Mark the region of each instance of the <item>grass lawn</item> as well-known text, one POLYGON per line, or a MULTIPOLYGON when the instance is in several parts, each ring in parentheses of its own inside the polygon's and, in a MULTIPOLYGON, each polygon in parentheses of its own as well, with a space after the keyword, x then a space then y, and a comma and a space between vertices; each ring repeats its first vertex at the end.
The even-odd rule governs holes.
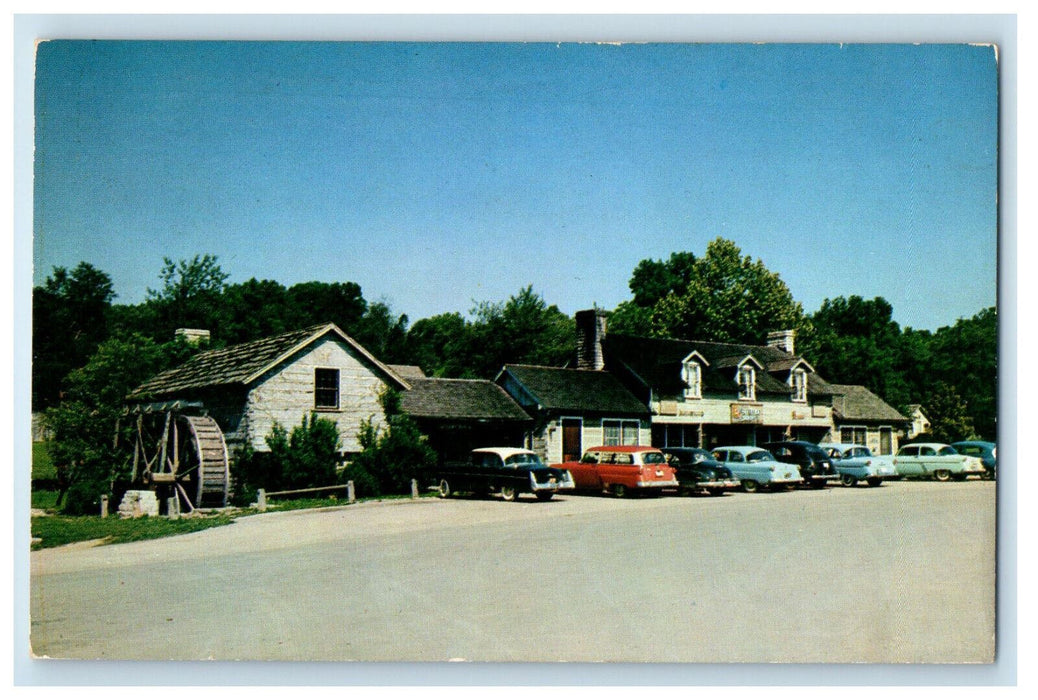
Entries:
POLYGON ((40 479, 56 479, 57 474, 48 452, 46 442, 32 442, 32 465, 31 478, 35 480, 40 479))
POLYGON ((188 533, 229 524, 235 520, 235 515, 225 513, 212 516, 186 517, 176 520, 171 520, 164 517, 144 517, 133 519, 124 519, 117 517, 46 515, 32 517, 31 532, 33 538, 39 538, 41 542, 32 544, 33 549, 49 548, 80 541, 102 539, 108 544, 137 541, 188 533))

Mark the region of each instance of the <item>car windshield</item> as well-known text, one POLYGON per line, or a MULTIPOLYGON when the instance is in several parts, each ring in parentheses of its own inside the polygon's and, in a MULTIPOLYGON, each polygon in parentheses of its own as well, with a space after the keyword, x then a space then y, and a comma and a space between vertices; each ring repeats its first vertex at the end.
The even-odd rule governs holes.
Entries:
POLYGON ((868 448, 860 447, 852 448, 847 452, 847 457, 870 457, 871 454, 868 448))
POLYGON ((955 449, 950 446, 944 446, 938 451, 938 455, 943 456, 949 456, 958 454, 955 449))
POLYGON ((775 461, 773 457, 769 452, 762 450, 747 453, 746 460, 748 462, 775 461))
POLYGON ((512 455, 505 459, 505 463, 510 466, 543 466, 543 463, 540 458, 534 454, 521 453, 512 455))
POLYGON ((666 463, 666 456, 661 452, 645 452, 643 455, 643 463, 647 465, 663 464, 666 463))

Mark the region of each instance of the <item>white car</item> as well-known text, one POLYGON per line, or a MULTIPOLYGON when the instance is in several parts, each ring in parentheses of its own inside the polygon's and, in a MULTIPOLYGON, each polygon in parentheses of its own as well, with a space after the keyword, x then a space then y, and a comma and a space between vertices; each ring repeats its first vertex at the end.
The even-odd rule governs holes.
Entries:
POLYGON ((899 475, 909 477, 930 476, 939 481, 947 481, 951 480, 962 481, 972 474, 982 476, 987 472, 979 458, 959 454, 951 445, 939 443, 918 443, 903 446, 894 458, 894 463, 899 475))
POLYGON ((873 487, 880 486, 884 480, 898 479, 899 476, 893 462, 893 457, 873 455, 868 447, 862 445, 845 443, 820 443, 819 447, 833 458, 833 464, 843 484, 852 487, 863 481, 873 487))

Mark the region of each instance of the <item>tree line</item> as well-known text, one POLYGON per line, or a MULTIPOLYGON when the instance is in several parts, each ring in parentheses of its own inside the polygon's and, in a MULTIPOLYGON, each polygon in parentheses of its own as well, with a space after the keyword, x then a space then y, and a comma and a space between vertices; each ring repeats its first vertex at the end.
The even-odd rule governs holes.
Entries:
MULTIPOLYGON (((413 322, 384 303, 365 300, 360 286, 352 282, 306 282, 286 287, 277 281, 252 279, 232 284, 214 255, 198 255, 189 260, 166 260, 141 304, 117 304, 111 277, 86 261, 69 270, 58 266, 33 293, 32 409, 69 414, 115 415, 126 393, 158 371, 182 362, 198 349, 173 339, 177 328, 202 328, 212 332, 208 347, 222 347, 332 321, 385 363, 419 365, 431 377, 492 378, 506 362, 561 366, 573 357, 574 321, 527 285, 505 301, 474 301, 470 314, 444 313, 413 322)), ((997 430, 997 314, 993 307, 934 332, 901 327, 892 319, 893 309, 884 298, 838 297, 826 300, 815 313, 805 313, 779 275, 745 254, 731 241, 718 237, 699 255, 687 251, 675 252, 666 260, 642 259, 630 276, 631 297, 611 312, 610 332, 763 345, 769 330, 796 329, 797 349, 829 382, 864 385, 906 415, 911 404, 920 404, 932 422, 934 439, 995 438, 997 430)))

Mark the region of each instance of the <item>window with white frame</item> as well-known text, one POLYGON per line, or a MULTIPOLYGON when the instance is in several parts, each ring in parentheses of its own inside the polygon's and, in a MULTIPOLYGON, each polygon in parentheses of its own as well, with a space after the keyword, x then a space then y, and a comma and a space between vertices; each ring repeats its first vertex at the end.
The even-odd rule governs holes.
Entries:
POLYGON ((685 384, 684 394, 685 398, 698 399, 702 397, 702 369, 700 363, 693 361, 688 361, 683 364, 682 371, 682 378, 685 384))
POLYGON ((739 391, 739 399, 744 400, 755 400, 755 368, 748 364, 746 364, 740 367, 738 375, 739 391))
POLYGON ((792 373, 793 395, 793 401, 798 402, 807 402, 807 372, 802 369, 797 369, 792 373))
POLYGON ((603 435, 603 444, 608 446, 625 445, 635 445, 639 444, 639 421, 635 420, 604 420, 602 421, 603 435))

